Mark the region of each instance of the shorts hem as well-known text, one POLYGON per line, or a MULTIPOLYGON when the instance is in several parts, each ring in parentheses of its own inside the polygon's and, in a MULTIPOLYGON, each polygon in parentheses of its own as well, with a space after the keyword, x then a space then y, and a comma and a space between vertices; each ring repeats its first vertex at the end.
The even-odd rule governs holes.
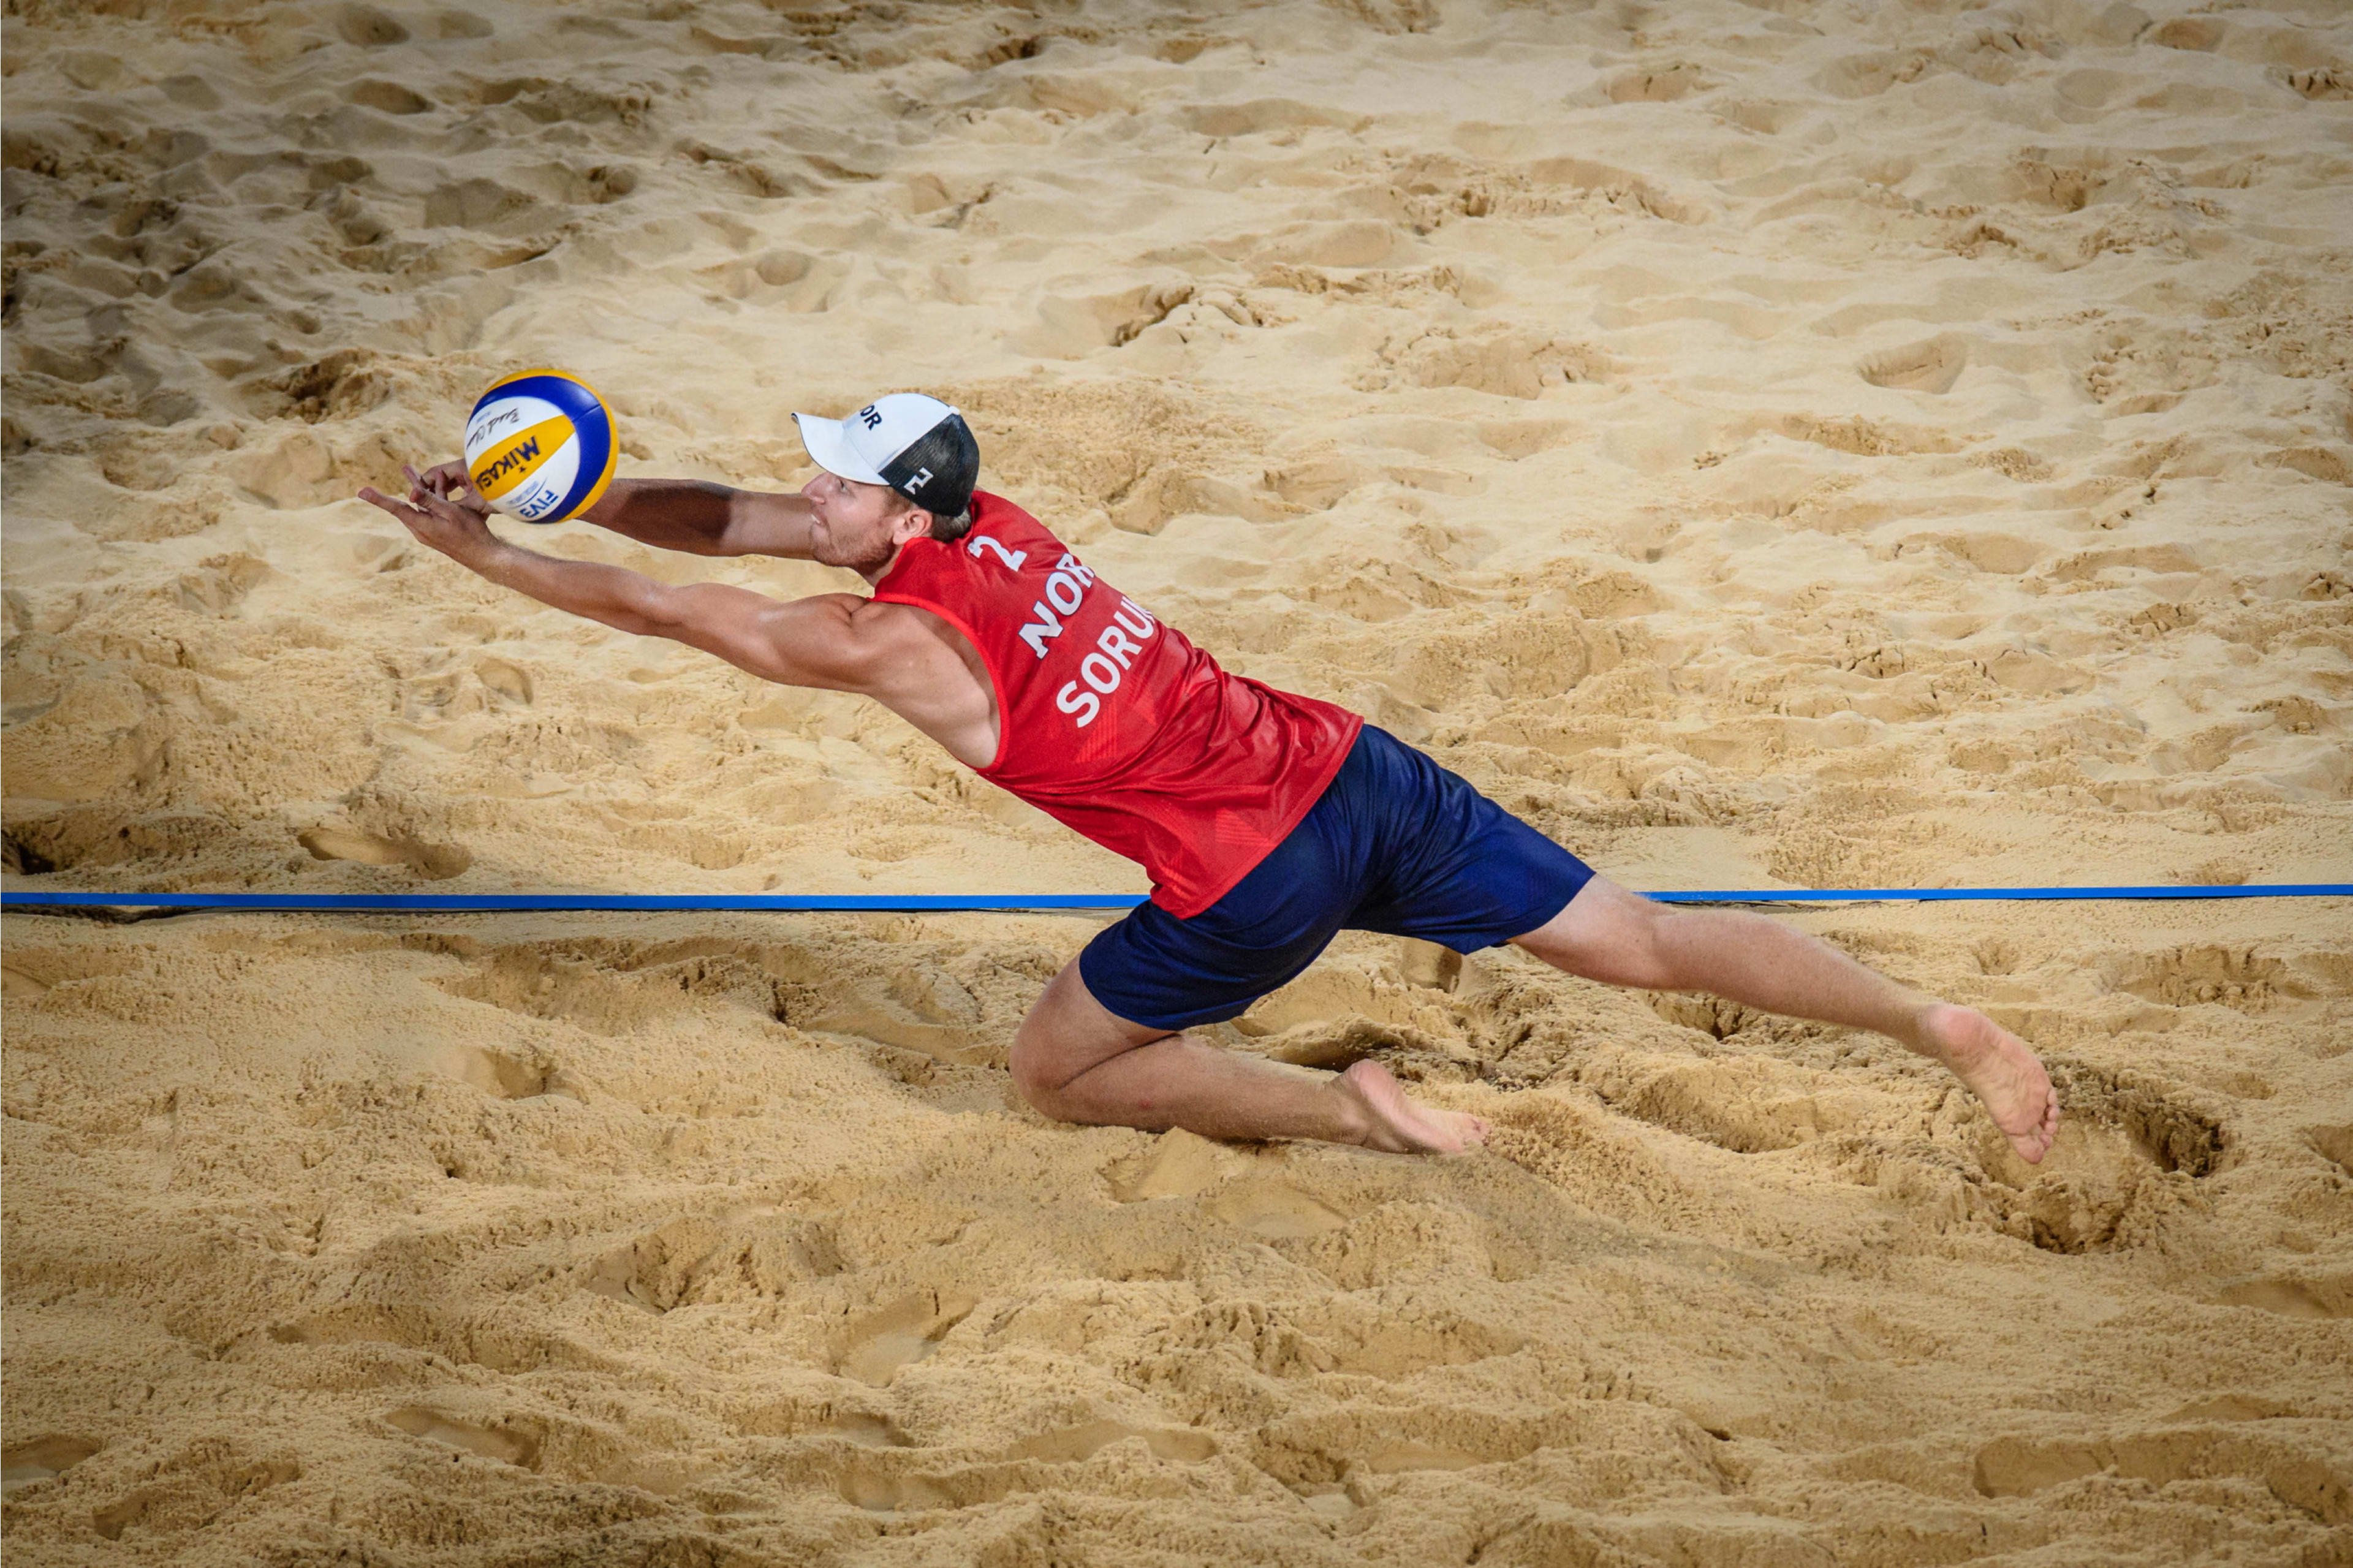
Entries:
POLYGON ((1094 948, 1091 942, 1088 948, 1082 949, 1078 960, 1081 978, 1096 1002, 1115 1017, 1140 1027, 1165 1029, 1171 1033, 1228 1021, 1242 1015, 1267 993, 1261 992, 1236 1005, 1222 1002, 1180 1013, 1140 1016, 1124 1010, 1105 996, 1107 989, 1115 998, 1118 988, 1102 986, 1089 973, 1089 959, 1094 948))

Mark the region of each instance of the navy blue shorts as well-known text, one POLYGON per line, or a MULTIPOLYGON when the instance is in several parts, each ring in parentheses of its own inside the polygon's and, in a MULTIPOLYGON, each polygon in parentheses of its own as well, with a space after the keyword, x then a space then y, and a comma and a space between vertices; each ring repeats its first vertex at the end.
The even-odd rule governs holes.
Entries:
POLYGON ((1303 972, 1341 929, 1419 937, 1463 952, 1495 945, 1541 928, 1563 909, 1594 874, 1582 861, 1481 795, 1461 778, 1376 727, 1366 725, 1333 782, 1296 827, 1234 888, 1200 913, 1182 920, 1148 902, 1097 935, 1080 955, 1081 974, 1090 993, 1113 1014, 1139 1025, 1173 1030, 1229 1019, 1303 972))

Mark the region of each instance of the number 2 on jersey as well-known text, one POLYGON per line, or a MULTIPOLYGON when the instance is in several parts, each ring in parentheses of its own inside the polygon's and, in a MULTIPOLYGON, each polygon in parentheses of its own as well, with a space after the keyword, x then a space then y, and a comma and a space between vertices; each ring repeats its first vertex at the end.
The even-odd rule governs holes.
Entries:
POLYGON ((984 547, 997 555, 1008 570, 1018 570, 1026 561, 1028 551, 1008 552, 1000 542, 991 536, 983 535, 973 538, 967 545, 968 552, 977 560, 984 547))

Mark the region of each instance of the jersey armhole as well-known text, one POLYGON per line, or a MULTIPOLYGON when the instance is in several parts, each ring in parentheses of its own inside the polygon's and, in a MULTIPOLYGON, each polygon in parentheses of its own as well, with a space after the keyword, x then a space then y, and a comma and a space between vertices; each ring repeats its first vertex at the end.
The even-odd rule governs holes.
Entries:
POLYGON ((988 647, 976 637, 969 625, 961 617, 936 605, 902 594, 880 592, 871 595, 869 602, 895 604, 915 608, 938 616, 956 630, 977 652, 987 671, 998 720, 998 747, 988 763, 976 770, 984 778, 1002 765, 1011 737, 1011 724, 1001 682, 988 647))

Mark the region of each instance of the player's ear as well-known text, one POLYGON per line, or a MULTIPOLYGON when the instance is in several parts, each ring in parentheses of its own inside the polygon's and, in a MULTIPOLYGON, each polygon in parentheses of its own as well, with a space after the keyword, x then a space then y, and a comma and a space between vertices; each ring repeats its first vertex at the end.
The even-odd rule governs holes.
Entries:
POLYGON ((927 510, 915 506, 902 512, 894 523, 892 536, 894 543, 902 544, 930 534, 934 524, 933 514, 927 510))

